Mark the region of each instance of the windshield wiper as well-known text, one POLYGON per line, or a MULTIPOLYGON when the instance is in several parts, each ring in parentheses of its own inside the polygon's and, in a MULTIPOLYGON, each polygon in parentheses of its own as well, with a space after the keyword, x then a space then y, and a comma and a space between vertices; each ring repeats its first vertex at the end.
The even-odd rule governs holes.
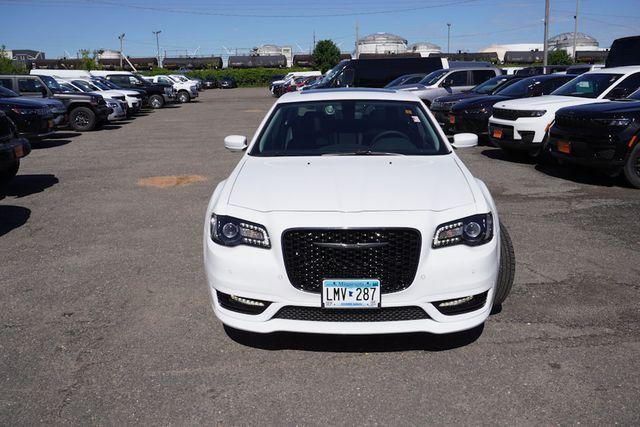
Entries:
POLYGON ((321 155, 323 156, 403 156, 403 154, 390 152, 385 152, 369 150, 361 150, 359 151, 345 152, 327 153, 321 155))

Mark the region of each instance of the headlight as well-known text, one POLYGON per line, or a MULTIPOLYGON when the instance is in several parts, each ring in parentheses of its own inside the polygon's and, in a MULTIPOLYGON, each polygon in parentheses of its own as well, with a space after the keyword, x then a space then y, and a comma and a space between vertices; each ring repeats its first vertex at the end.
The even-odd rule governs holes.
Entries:
POLYGON ((484 114, 488 112, 487 108, 486 107, 482 107, 480 108, 473 108, 465 110, 466 113, 469 114, 484 114))
POLYGON ((491 212, 486 214, 479 214, 471 216, 454 221, 439 225, 436 230, 432 245, 433 249, 460 244, 464 244, 470 246, 475 246, 484 244, 490 241, 493 236, 493 221, 491 212))
POLYGON ((14 107, 10 110, 17 114, 21 115, 36 114, 42 114, 39 109, 31 109, 14 107))
POLYGON ((546 114, 546 110, 531 110, 533 111, 529 111, 529 113, 528 117, 541 117, 545 115, 546 114))
POLYGON ((210 221, 210 231, 212 240, 217 243, 226 246, 249 245, 269 249, 271 246, 269 237, 265 227, 261 225, 232 217, 212 214, 210 221))
POLYGON ((632 121, 632 119, 628 118, 618 118, 616 119, 594 119, 595 122, 601 124, 605 126, 618 127, 625 127, 629 125, 632 121))

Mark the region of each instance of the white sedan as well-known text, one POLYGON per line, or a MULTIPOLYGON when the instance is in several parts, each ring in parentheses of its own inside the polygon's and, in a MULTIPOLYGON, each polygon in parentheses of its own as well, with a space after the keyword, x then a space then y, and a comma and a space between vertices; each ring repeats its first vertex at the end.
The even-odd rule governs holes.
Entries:
POLYGON ((485 322, 493 307, 502 303, 512 287, 515 263, 512 246, 505 228, 501 226, 493 199, 483 182, 473 177, 452 149, 478 144, 475 134, 459 134, 451 145, 425 105, 411 93, 388 90, 332 89, 290 93, 280 98, 269 111, 249 144, 244 136, 233 135, 224 139, 227 149, 245 152, 230 176, 215 188, 207 209, 204 231, 204 262, 214 313, 224 324, 232 328, 261 333, 280 331, 340 334, 371 334, 413 332, 450 333, 475 327, 485 322))

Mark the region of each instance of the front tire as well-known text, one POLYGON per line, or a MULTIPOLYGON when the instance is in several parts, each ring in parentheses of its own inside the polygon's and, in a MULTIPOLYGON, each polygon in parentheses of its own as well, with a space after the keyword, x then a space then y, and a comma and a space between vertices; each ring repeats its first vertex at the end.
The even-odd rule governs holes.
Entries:
POLYGON ((149 102, 150 106, 154 109, 158 109, 163 107, 165 102, 163 97, 160 95, 153 95, 149 98, 149 102))
POLYGON ((178 93, 178 101, 181 103, 185 103, 190 102, 191 98, 188 92, 187 92, 183 90, 178 93))
POLYGON ((515 275, 515 268, 516 264, 515 255, 511 239, 506 227, 500 222, 500 240, 501 238, 500 263, 497 284, 493 304, 494 307, 500 306, 506 299, 512 289, 515 275))
POLYGON ((623 168, 623 172, 627 180, 632 186, 636 188, 640 188, 640 142, 634 148, 629 155, 627 160, 623 168))
POLYGON ((17 159, 12 163, 4 170, 0 171, 0 187, 5 185, 11 181, 17 174, 20 165, 20 161, 21 160, 17 159))
POLYGON ((95 113, 90 108, 86 107, 76 107, 71 113, 69 118, 70 124, 73 130, 82 132, 86 131, 90 131, 94 129, 97 121, 95 113))

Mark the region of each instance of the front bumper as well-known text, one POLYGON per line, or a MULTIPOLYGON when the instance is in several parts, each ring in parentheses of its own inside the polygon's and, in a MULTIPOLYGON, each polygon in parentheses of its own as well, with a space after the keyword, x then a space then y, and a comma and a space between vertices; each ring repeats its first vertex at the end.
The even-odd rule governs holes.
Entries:
POLYGON ((623 166, 631 149, 629 146, 631 139, 635 133, 634 129, 621 130, 619 133, 609 132, 602 134, 598 132, 591 132, 587 135, 567 130, 560 129, 553 127, 550 133, 549 142, 549 150, 552 156, 563 160, 567 162, 595 168, 610 169, 615 169, 623 166), (568 143, 570 149, 569 153, 559 151, 557 143, 562 142, 568 143))
POLYGON ((489 115, 471 114, 463 114, 452 112, 450 116, 450 125, 453 133, 473 133, 479 135, 486 135, 488 132, 488 123, 489 115))
POLYGON ((39 116, 26 118, 22 118, 16 122, 18 132, 20 137, 31 139, 37 139, 46 137, 51 135, 55 132, 54 119, 52 115, 45 117, 41 117, 39 116))
POLYGON ((489 122, 488 130, 489 138, 493 145, 508 150, 513 150, 531 152, 535 152, 541 149, 543 145, 542 142, 534 142, 534 132, 522 131, 519 134, 515 131, 513 126, 497 124, 492 121, 489 122), (496 137, 497 132, 501 133, 501 137, 496 137))
POLYGON ((451 112, 450 110, 446 110, 430 109, 439 124, 445 133, 450 134, 454 133, 454 130, 450 122, 450 118, 451 112))
POLYGON ((31 146, 27 139, 23 138, 14 138, 5 143, 0 143, 0 166, 8 165, 12 163, 21 158, 25 157, 30 154, 31 150, 31 146))
MULTIPOLYGON (((461 245, 431 250, 431 240, 436 226, 451 219, 451 213, 418 216, 413 212, 380 213, 339 215, 316 213, 302 215, 288 214, 280 216, 268 227, 272 237, 272 249, 265 249, 246 246, 226 247, 213 243, 205 229, 204 248, 205 269, 214 313, 225 324, 234 328, 260 333, 283 331, 334 334, 375 334, 408 332, 451 333, 472 328, 484 322, 491 310, 499 263, 499 230, 489 243, 474 247, 461 245), (331 228, 352 227, 407 227, 417 228, 422 233, 422 250, 415 278, 410 286, 398 292, 382 293, 381 307, 419 307, 429 316, 417 320, 402 320, 362 322, 294 320, 274 317, 284 306, 321 308, 321 294, 300 290, 292 285, 287 275, 279 236, 288 228, 309 227, 312 224, 322 224, 331 228), (454 315, 444 315, 435 307, 434 302, 481 294, 485 292, 489 293, 483 306, 470 312, 454 315), (228 295, 270 302, 269 306, 260 314, 246 314, 223 307, 218 300, 218 291, 228 295)), ((264 218, 248 218, 247 220, 265 223, 264 218)))

